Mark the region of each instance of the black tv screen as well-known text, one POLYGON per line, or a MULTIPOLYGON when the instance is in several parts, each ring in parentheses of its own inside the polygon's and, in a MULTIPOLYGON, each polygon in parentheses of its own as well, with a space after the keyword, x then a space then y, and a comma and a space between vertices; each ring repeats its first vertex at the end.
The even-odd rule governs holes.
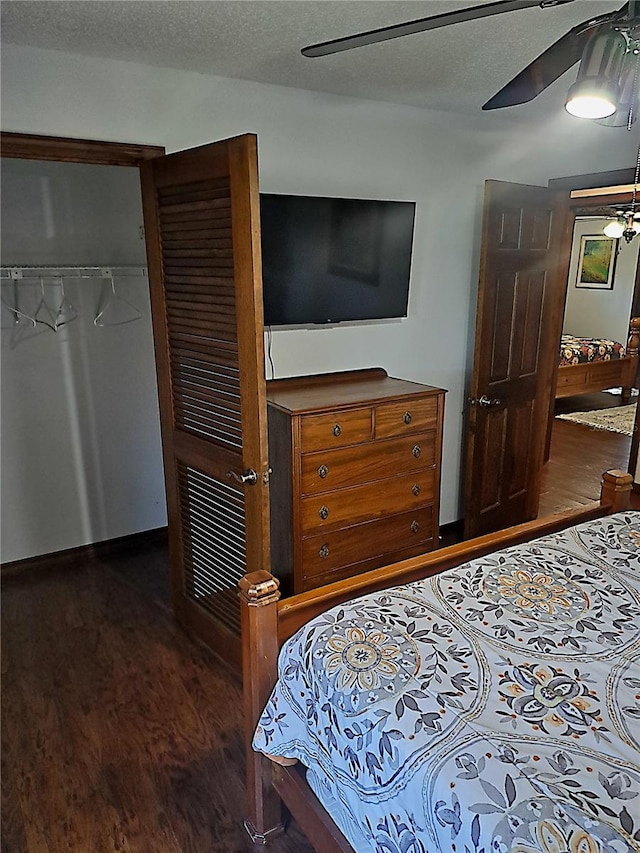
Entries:
POLYGON ((261 231, 265 325, 303 325, 405 317, 407 310, 415 211, 415 202, 311 197, 268 194, 261 194, 261 231))

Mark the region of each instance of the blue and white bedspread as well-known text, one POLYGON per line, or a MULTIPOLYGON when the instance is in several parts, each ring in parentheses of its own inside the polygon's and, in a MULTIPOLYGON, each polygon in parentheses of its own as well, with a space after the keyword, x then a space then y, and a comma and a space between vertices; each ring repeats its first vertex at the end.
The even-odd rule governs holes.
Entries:
POLYGON ((282 648, 279 666, 279 681, 255 731, 254 748, 269 754, 297 758, 310 769, 306 777, 355 850, 385 853, 623 853, 640 850, 640 512, 621 513, 479 559, 429 579, 369 595, 328 611, 305 626, 282 648))

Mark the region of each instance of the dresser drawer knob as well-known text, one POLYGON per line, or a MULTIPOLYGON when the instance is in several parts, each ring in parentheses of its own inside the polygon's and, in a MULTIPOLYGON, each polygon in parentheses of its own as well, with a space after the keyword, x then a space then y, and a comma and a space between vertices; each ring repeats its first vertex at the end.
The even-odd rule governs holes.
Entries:
POLYGON ((329 508, 325 505, 324 505, 320 508, 319 512, 319 516, 324 520, 326 520, 329 514, 329 508))
POLYGON ((411 524, 410 527, 411 532, 415 534, 416 533, 418 532, 420 526, 418 522, 414 520, 411 524))
POLYGON ((329 470, 327 466, 323 464, 317 470, 318 475, 321 479, 325 479, 327 476, 329 470))
POLYGON ((336 423, 333 428, 333 434, 335 437, 339 437, 341 435, 342 431, 340 424, 336 423))
POLYGON ((420 487, 418 484, 414 484, 412 488, 412 492, 414 496, 418 496, 420 493, 420 487))
POLYGON ((328 557, 329 553, 329 548, 327 544, 323 544, 319 550, 318 554, 321 559, 325 559, 328 557))
POLYGON ((412 454, 415 458, 419 458, 421 454, 421 448, 417 445, 415 445, 412 450, 412 454))
POLYGON ((410 412, 408 411, 406 412, 405 412, 403 416, 403 420, 406 425, 410 424, 412 420, 412 416, 410 412))

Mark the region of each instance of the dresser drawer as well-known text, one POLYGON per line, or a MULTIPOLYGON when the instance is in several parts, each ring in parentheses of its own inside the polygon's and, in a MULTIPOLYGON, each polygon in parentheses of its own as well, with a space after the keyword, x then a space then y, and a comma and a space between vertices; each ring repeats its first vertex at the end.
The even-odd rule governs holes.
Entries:
POLYGON ((370 407, 361 409, 337 411, 328 414, 312 415, 305 415, 301 417, 301 453, 370 441, 372 434, 372 413, 370 407))
POLYGON ((301 498, 301 523, 303 536, 325 529, 329 529, 351 524, 420 507, 431 502, 434 496, 435 469, 424 469, 409 475, 401 476, 366 484, 342 489, 320 495, 301 498))
POLYGON ((438 408, 438 398, 434 396, 426 398, 383 404, 377 406, 374 413, 375 423, 374 435, 376 439, 402 435, 404 434, 420 432, 425 430, 435 428, 437 422, 438 408))
POLYGON ((429 506, 347 528, 310 537, 302 541, 302 572, 305 579, 315 577, 355 563, 366 561, 389 553, 391 542, 394 549, 400 550, 423 545, 425 552, 434 538, 433 519, 433 508, 429 506))
POLYGON ((306 495, 329 491, 333 489, 409 473, 433 466, 436 460, 435 430, 416 435, 376 442, 370 442, 334 450, 322 451, 303 455, 301 462, 301 492, 306 495))

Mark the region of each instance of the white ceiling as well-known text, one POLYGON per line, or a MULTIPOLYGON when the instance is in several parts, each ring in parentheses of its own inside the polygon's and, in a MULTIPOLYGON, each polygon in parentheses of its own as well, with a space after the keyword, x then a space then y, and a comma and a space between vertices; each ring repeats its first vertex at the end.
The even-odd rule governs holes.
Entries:
MULTIPOLYGON (((619 7, 622 0, 579 0, 553 9, 532 8, 397 39, 322 58, 306 59, 299 52, 305 45, 487 1, 483 0, 53 0, 2 0, 2 42, 39 47, 300 88, 478 115, 481 105, 533 59, 576 23, 619 7)), ((576 66, 531 103, 499 112, 530 120, 563 106, 568 86, 575 80, 576 66)))

